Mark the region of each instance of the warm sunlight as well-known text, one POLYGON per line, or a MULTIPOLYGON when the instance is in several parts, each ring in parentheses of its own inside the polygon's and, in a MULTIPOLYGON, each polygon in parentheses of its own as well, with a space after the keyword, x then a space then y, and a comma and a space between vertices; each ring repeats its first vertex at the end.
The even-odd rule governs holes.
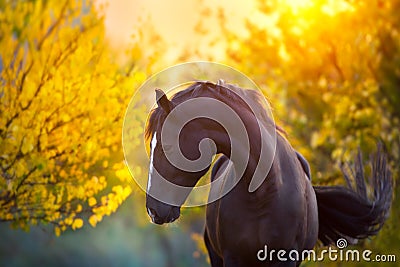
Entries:
POLYGON ((307 16, 320 12, 330 16, 333 16, 341 12, 354 11, 353 7, 348 1, 342 0, 286 0, 282 2, 283 6, 290 7, 291 11, 296 15, 307 16))
POLYGON ((285 0, 284 3, 284 5, 290 6, 292 9, 294 13, 296 13, 303 9, 313 6, 314 2, 315 1, 309 0, 285 0))
MULTIPOLYGON (((317 32, 333 25, 339 23, 338 18, 340 18, 342 14, 354 12, 355 8, 352 4, 345 0, 308 0, 304 1, 298 0, 286 0, 279 3, 281 3, 273 12, 280 14, 281 19, 287 24, 291 32, 296 36, 303 36, 307 30, 307 35, 312 36, 317 32)), ((283 57, 285 60, 289 57, 283 57)))
POLYGON ((342 12, 354 11, 354 7, 347 1, 342 0, 340 1, 336 1, 331 0, 327 1, 323 1, 326 2, 321 7, 321 11, 326 14, 330 16, 334 16, 339 13, 342 12))

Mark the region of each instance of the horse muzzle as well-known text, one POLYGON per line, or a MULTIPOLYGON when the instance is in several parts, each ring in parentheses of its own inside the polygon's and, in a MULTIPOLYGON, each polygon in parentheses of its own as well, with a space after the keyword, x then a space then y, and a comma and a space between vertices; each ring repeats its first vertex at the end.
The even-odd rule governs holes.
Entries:
POLYGON ((147 212, 151 219, 152 223, 156 224, 161 225, 165 223, 171 223, 178 219, 180 215, 180 207, 165 205, 167 204, 164 204, 160 207, 147 207, 147 212))

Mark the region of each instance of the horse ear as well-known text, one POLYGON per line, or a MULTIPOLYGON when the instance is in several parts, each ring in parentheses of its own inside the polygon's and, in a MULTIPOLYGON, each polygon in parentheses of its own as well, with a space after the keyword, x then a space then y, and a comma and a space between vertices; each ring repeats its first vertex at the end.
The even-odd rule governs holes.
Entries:
POLYGON ((170 102, 164 92, 160 89, 155 89, 156 95, 156 99, 158 106, 162 108, 167 114, 171 111, 173 106, 172 105, 171 100, 170 102))

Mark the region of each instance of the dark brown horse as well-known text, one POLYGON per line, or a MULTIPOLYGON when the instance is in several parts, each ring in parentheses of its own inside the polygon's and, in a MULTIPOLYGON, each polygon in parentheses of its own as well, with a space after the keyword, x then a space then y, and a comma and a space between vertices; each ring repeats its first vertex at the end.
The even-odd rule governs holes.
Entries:
MULTIPOLYGON (((294 150, 278 128, 274 146, 266 146, 271 150, 267 156, 261 152, 264 139, 261 128, 269 132, 276 127, 261 106, 262 95, 253 90, 247 90, 224 83, 197 82, 168 99, 159 89, 157 92, 157 108, 152 111, 145 134, 150 141, 151 154, 146 203, 147 211, 155 224, 171 223, 180 216, 180 207, 185 201, 190 191, 211 166, 212 155, 208 155, 204 166, 193 171, 180 168, 170 162, 168 154, 174 156, 179 150, 185 158, 194 161, 202 156, 201 141, 206 140, 214 140, 210 145, 212 154, 222 154, 212 168, 212 181, 221 178, 223 182, 211 187, 211 191, 222 190, 232 184, 231 179, 237 178, 226 194, 207 205, 206 227, 204 237, 209 254, 212 266, 295 266, 301 264, 301 259, 283 261, 274 255, 264 261, 260 260, 259 253, 266 246, 271 250, 295 250, 300 252, 314 247, 318 239, 325 245, 333 244, 340 238, 351 240, 361 239, 376 234, 386 220, 390 208, 392 192, 392 183, 383 152, 379 149, 372 169, 373 199, 367 197, 362 165, 360 157, 356 161, 355 187, 351 187, 350 180, 345 172, 349 187, 312 187, 310 180, 310 171, 307 161, 294 150), (168 116, 181 104, 192 99, 204 99, 217 100, 231 109, 243 123, 249 142, 249 146, 234 143, 237 138, 228 135, 225 125, 205 117, 198 117, 192 120, 188 120, 180 130, 176 148, 171 144, 163 144, 162 132, 168 116), (259 163, 268 165, 268 170, 260 175, 261 181, 255 190, 250 190, 253 176, 259 163), (232 146, 238 153, 249 154, 248 161, 241 175, 237 175, 238 171, 236 166, 242 164, 239 159, 232 157, 232 146), (171 188, 166 189, 160 181, 160 177, 187 190, 178 194, 171 188), (154 195, 165 197, 166 201, 161 200, 154 195), (227 175, 230 169, 233 175, 227 175), (249 151, 240 150, 245 148, 249 151)), ((187 105, 177 113, 169 123, 178 123, 181 116, 191 113, 191 105, 187 105)), ((209 112, 222 112, 204 101, 203 108, 209 112)))

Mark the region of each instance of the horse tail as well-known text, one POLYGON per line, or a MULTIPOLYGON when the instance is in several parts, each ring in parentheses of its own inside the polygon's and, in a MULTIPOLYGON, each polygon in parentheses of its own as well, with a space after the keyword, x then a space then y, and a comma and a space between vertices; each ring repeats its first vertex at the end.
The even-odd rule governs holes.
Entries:
POLYGON ((347 165, 347 170, 343 165, 341 166, 342 172, 347 182, 348 187, 338 186, 314 186, 318 207, 319 229, 318 238, 325 245, 334 244, 340 238, 344 238, 348 240, 361 239, 374 235, 381 229, 389 214, 392 198, 393 184, 391 174, 387 165, 386 155, 382 150, 382 145, 378 143, 378 151, 371 159, 372 168, 370 182, 373 188, 373 196, 368 198, 362 163, 362 157, 359 150, 353 168, 347 165))

